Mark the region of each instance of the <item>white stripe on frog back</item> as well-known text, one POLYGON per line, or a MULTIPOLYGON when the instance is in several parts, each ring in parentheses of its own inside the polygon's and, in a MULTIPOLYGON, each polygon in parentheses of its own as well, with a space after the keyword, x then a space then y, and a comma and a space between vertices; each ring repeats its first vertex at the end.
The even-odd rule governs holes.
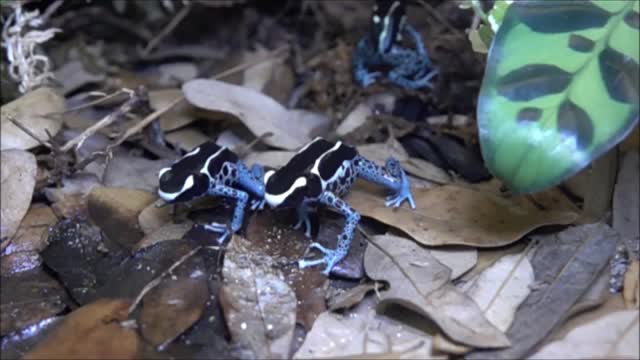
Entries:
POLYGON ((343 142, 339 141, 334 145, 334 146, 319 157, 315 162, 313 167, 311 171, 311 173, 317 175, 320 180, 321 180, 322 190, 323 191, 325 190, 328 183, 334 180, 334 178, 343 166, 344 162, 335 174, 327 181, 324 180, 320 174, 319 170, 319 166, 323 158, 329 154, 330 153, 339 149, 343 142))
POLYGON ((305 177, 299 177, 292 185, 288 190, 283 193, 279 194, 275 194, 265 193, 264 198, 267 203, 273 208, 278 206, 284 202, 288 196, 292 194, 296 189, 303 187, 307 185, 307 181, 305 177))
POLYGON ((159 189, 158 192, 159 196, 164 200, 169 202, 174 200, 181 194, 193 187, 194 183, 194 179, 193 175, 190 175, 185 181, 181 190, 177 192, 171 193, 164 192, 159 189))
POLYGON ((222 147, 215 153, 206 159, 205 163, 200 171, 200 173, 207 175, 211 182, 215 180, 209 172, 208 168, 210 161, 218 156, 223 150, 227 149, 226 147, 222 147))

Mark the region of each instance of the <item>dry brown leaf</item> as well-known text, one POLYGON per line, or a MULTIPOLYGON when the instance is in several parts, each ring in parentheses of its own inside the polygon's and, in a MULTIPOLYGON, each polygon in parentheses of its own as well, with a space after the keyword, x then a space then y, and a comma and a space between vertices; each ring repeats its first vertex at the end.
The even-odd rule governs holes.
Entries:
POLYGON ((33 204, 29 209, 23 219, 15 235, 5 250, 5 254, 10 254, 15 252, 28 251, 33 251, 38 252, 46 247, 46 243, 49 227, 54 225, 58 220, 56 216, 53 212, 50 207, 42 204, 33 204))
POLYGON ((640 357, 640 344, 638 340, 640 336, 639 310, 624 310, 610 313, 594 321, 575 328, 562 339, 548 344, 530 357, 528 359, 574 359, 597 358, 601 359, 626 358, 636 359, 640 357))
POLYGON ((152 345, 163 348, 195 323, 202 315, 208 296, 207 282, 204 273, 198 272, 199 276, 188 278, 182 277, 175 280, 171 279, 166 279, 158 286, 153 289, 144 297, 142 311, 140 315, 140 327, 143 337, 149 341, 152 345))
POLYGON ((407 239, 386 235, 372 237, 365 253, 365 270, 372 279, 388 281, 389 289, 381 293, 382 298, 379 307, 383 307, 393 303, 402 305, 420 313, 436 322, 449 337, 464 344, 480 347, 499 347, 508 346, 509 342, 505 335, 485 318, 480 308, 466 295, 454 287, 448 284, 451 270, 441 264, 424 248, 407 239))
MULTIPOLYGON (((180 128, 193 122, 196 118, 193 106, 183 100, 162 115, 159 120, 161 129, 166 132, 180 128)), ((182 91, 179 89, 162 89, 162 90, 149 91, 149 101, 151 106, 155 111, 166 107, 178 98, 182 96, 182 91)))
POLYGON ((627 269, 624 279, 623 295, 626 307, 631 308, 636 307, 637 309, 640 305, 640 263, 638 260, 634 260, 627 269))
POLYGON ((23 150, 30 149, 38 145, 38 141, 33 138, 12 123, 8 118, 12 117, 18 121, 39 138, 44 140, 48 139, 46 131, 54 135, 59 131, 62 125, 62 121, 60 117, 45 117, 44 114, 56 113, 64 111, 65 107, 64 98, 51 88, 47 87, 43 87, 27 93, 21 97, 7 104, 3 105, 0 109, 1 115, 0 141, 2 150, 9 149, 19 149, 23 150))
POLYGON ((523 235, 540 226, 554 224, 569 224, 577 218, 577 213, 566 211, 542 211, 531 207, 525 208, 508 199, 489 193, 452 185, 446 185, 431 189, 412 189, 417 208, 413 210, 406 205, 397 209, 385 207, 383 197, 353 189, 346 199, 350 205, 364 215, 398 228, 410 235, 417 241, 426 245, 466 245, 484 247, 493 247, 505 245, 520 239, 523 235))
POLYGON ((133 359, 138 357, 143 344, 134 328, 122 326, 121 322, 127 319, 129 302, 121 299, 103 299, 84 306, 67 315, 63 321, 44 341, 40 343, 31 351, 25 355, 24 359, 133 359))
POLYGON ((474 248, 458 246, 444 246, 446 247, 432 248, 429 250, 431 255, 437 259, 441 263, 451 269, 451 280, 454 280, 464 274, 476 265, 478 258, 478 251, 474 248))
POLYGON ((368 283, 360 284, 356 286, 345 291, 343 291, 330 298, 328 301, 328 306, 329 310, 333 311, 345 308, 349 308, 361 302, 368 292, 378 290, 382 287, 382 284, 378 282, 374 282, 372 283, 368 283))
POLYGON ((1 180, 1 184, 0 189, 2 206, 0 220, 0 238, 5 239, 11 238, 16 232, 31 203, 31 200, 35 185, 37 168, 35 156, 28 152, 20 150, 4 150, 0 152, 1 180))
POLYGON ((184 84, 182 89, 186 99, 193 105, 210 111, 230 114, 237 118, 257 136, 272 132, 273 136, 263 139, 266 144, 283 149, 292 150, 300 148, 310 141, 316 136, 325 133, 330 125, 330 120, 324 116, 300 110, 288 110, 271 98, 251 89, 214 80, 202 79, 195 79, 184 84))
POLYGON ((112 240, 128 248, 133 248, 138 241, 145 235, 138 227, 138 217, 139 213, 156 199, 155 195, 145 191, 122 188, 94 188, 88 197, 88 210, 91 220, 112 240))
POLYGON ((166 224, 172 221, 171 208, 170 206, 159 206, 165 203, 162 199, 159 199, 142 210, 138 216, 138 223, 141 230, 147 235, 148 235, 166 224))
POLYGON ((250 251, 251 246, 247 240, 238 236, 234 236, 227 248, 222 272, 224 280, 224 284, 221 293, 221 302, 229 330, 235 342, 247 344, 254 352, 258 358, 288 358, 293 337, 296 318, 296 298, 294 292, 283 279, 282 272, 267 262, 264 256, 250 251))
POLYGON ((168 223, 163 226, 144 236, 134 247, 134 251, 137 251, 143 248, 148 247, 163 241, 174 240, 181 239, 193 226, 193 222, 189 221, 185 221, 187 222, 176 224, 168 223))
POLYGON ((179 148, 185 151, 189 151, 202 144, 210 140, 211 139, 196 127, 187 127, 182 129, 171 132, 165 135, 166 140, 175 147, 179 148))

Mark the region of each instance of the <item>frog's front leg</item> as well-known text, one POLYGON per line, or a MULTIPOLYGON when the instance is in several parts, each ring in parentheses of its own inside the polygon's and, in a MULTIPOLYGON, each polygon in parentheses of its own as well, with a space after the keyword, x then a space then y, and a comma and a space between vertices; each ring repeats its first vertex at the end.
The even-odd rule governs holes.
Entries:
POLYGON ((346 219, 345 225, 342 232, 338 237, 338 247, 334 250, 328 249, 316 242, 311 244, 309 248, 314 248, 320 251, 324 254, 323 258, 312 260, 299 260, 299 268, 305 268, 322 264, 326 264, 323 274, 328 276, 334 266, 347 255, 358 223, 360 220, 360 215, 351 207, 345 202, 329 191, 324 191, 320 197, 319 202, 341 213, 346 219))
POLYGON ((264 184, 263 180, 264 176, 264 170, 261 165, 255 164, 253 165, 250 172, 240 160, 234 165, 237 173, 234 182, 237 183, 242 187, 250 192, 255 198, 251 200, 251 209, 254 210, 258 209, 263 210, 265 202, 264 197, 264 184))
POLYGON ((304 200, 297 209, 298 221, 294 227, 294 229, 298 229, 304 225, 305 227, 305 235, 307 238, 311 238, 317 234, 319 225, 318 220, 317 214, 315 206, 315 201, 304 200))
POLYGON ((376 81, 376 78, 380 77, 383 74, 380 72, 370 72, 367 68, 367 63, 374 59, 375 61, 376 53, 372 50, 370 42, 366 38, 362 38, 357 44, 355 53, 353 59, 354 78, 359 85, 363 87, 367 87, 376 81))
POLYGON ((373 162, 359 155, 354 161, 357 174, 366 180, 380 185, 395 192, 391 196, 387 197, 385 206, 399 207, 406 199, 413 210, 415 208, 415 203, 412 195, 408 178, 397 160, 393 158, 388 158, 384 169, 373 162))
POLYGON ((398 85, 405 88, 412 89, 417 89, 425 87, 433 88, 433 84, 431 83, 431 79, 438 74, 438 70, 433 70, 429 72, 425 75, 420 78, 414 79, 410 79, 406 74, 406 72, 403 68, 399 67, 389 72, 388 76, 389 80, 398 85))
POLYGON ((416 55, 424 59, 428 67, 430 64, 430 60, 420 34, 413 26, 409 24, 405 24, 403 30, 405 32, 411 37, 414 43, 416 55))
POLYGON ((209 188, 208 194, 215 196, 221 196, 236 199, 236 203, 230 229, 226 224, 214 223, 205 226, 206 229, 216 233, 220 233, 221 235, 218 239, 218 243, 222 243, 233 233, 237 232, 242 226, 244 218, 244 209, 248 203, 249 196, 246 192, 223 185, 215 185, 209 188))

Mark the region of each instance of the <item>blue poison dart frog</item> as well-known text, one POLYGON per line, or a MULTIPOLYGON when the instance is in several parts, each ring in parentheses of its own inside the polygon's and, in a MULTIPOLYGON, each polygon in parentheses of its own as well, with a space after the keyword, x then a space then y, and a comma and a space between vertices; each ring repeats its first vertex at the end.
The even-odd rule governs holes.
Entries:
POLYGON ((251 210, 262 209, 264 204, 264 198, 263 167, 254 164, 250 172, 239 159, 237 155, 227 148, 216 145, 212 140, 193 149, 169 167, 161 169, 159 173, 159 184, 158 193, 161 198, 168 203, 187 202, 204 195, 221 196, 237 200, 230 228, 227 224, 213 223, 204 226, 207 230, 221 234, 218 240, 219 244, 223 242, 233 233, 237 232, 243 224, 245 208, 251 195, 256 198, 251 201, 251 210))
POLYGON ((377 0, 374 6, 369 34, 358 42, 353 61, 354 78, 362 87, 366 87, 376 81, 378 77, 382 76, 382 71, 387 71, 387 78, 392 82, 407 89, 416 89, 424 87, 432 88, 431 79, 439 72, 431 68, 430 60, 419 33, 406 21, 405 8, 405 0, 392 1, 386 0, 377 0), (413 48, 403 46, 403 35, 408 36, 409 40, 413 42, 413 48))
POLYGON ((305 234, 310 238, 313 226, 312 217, 316 216, 317 205, 324 205, 345 216, 346 222, 342 232, 338 237, 338 245, 336 250, 327 249, 315 241, 309 246, 325 254, 323 258, 312 260, 300 259, 297 265, 301 268, 325 264, 323 274, 328 275, 334 266, 347 255, 360 215, 341 198, 349 191, 357 176, 385 187, 394 193, 387 198, 386 206, 399 207, 406 199, 413 209, 415 205, 410 189, 409 180, 396 159, 388 158, 385 167, 381 167, 359 155, 356 149, 341 142, 333 143, 318 137, 296 153, 286 165, 276 171, 270 170, 264 175, 265 187, 265 200, 273 208, 297 208, 298 218, 297 229, 305 224, 305 234))

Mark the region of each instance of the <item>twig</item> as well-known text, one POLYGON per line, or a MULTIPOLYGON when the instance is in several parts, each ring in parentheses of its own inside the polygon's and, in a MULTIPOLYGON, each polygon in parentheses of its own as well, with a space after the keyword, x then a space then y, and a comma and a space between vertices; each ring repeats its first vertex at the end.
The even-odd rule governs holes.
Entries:
POLYGON ((284 45, 260 57, 253 61, 242 63, 229 69, 215 75, 211 77, 211 79, 218 80, 246 69, 261 63, 272 58, 279 56, 280 54, 289 50, 289 45, 284 45))
POLYGON ((61 147, 61 151, 65 152, 69 150, 74 146, 77 146, 78 149, 86 139, 101 129, 108 126, 121 116, 120 115, 127 113, 139 100, 139 99, 135 92, 132 92, 129 99, 117 110, 114 112, 109 114, 99 121, 93 125, 88 128, 75 138, 70 140, 61 147))
POLYGON ((127 89, 121 89, 111 94, 105 95, 100 98, 84 104, 66 110, 62 112, 58 113, 47 114, 47 115, 60 114, 60 115, 80 110, 105 102, 114 98, 124 93, 130 94, 131 90, 127 89))
POLYGON ((8 118, 13 124, 35 140, 42 145, 50 149, 52 148, 51 144, 41 139, 27 128, 20 122, 11 115, 7 115, 8 118))
POLYGON ((153 50, 161 40, 162 40, 176 28, 180 23, 188 14, 192 8, 191 3, 187 3, 163 30, 158 33, 154 38, 149 41, 147 45, 142 52, 142 56, 148 56, 151 50, 153 50))
POLYGON ((198 252, 203 246, 198 246, 192 250, 188 253, 184 255, 177 261, 146 285, 139 294, 131 305, 128 310, 129 316, 135 309, 144 296, 161 282, 162 278, 166 276, 183 263, 188 259, 198 252))

